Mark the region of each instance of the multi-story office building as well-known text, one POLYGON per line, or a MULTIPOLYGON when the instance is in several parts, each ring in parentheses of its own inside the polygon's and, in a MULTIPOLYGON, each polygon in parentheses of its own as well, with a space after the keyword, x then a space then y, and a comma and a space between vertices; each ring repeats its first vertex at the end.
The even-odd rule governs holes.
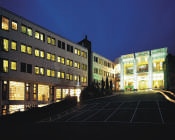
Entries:
MULTIPOLYGON (((107 77, 108 79, 108 81, 112 81, 113 85, 115 82, 115 77, 114 79, 115 73, 114 66, 114 62, 113 62, 106 58, 94 52, 92 54, 92 79, 94 83, 98 83, 100 86, 102 79, 105 81, 107 77)), ((114 89, 114 84, 113 87, 114 89)))
POLYGON ((5 113, 16 111, 16 109, 24 110, 29 107, 34 106, 40 106, 49 104, 49 103, 58 101, 62 99, 68 95, 77 95, 81 93, 82 88, 87 86, 88 80, 88 50, 84 47, 79 44, 75 43, 56 34, 36 24, 5 9, 0 8, 0 72, 0 106, 1 114, 7 114, 5 113))
POLYGON ((156 49, 148 51, 139 52, 125 55, 123 55, 119 58, 115 60, 118 61, 118 65, 116 65, 116 72, 118 72, 118 79, 121 79, 117 81, 116 82, 116 87, 119 87, 120 90, 132 90, 136 89, 138 90, 159 88, 160 89, 164 88, 164 83, 166 82, 164 79, 164 72, 163 65, 165 61, 167 54, 167 48, 159 48, 161 49, 156 49), (121 84, 120 85, 120 86, 117 85, 121 84))

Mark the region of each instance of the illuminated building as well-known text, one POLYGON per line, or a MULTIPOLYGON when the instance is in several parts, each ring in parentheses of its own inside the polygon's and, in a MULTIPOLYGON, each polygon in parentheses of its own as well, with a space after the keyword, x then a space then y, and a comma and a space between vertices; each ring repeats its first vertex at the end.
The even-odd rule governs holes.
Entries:
POLYGON ((79 95, 82 89, 88 85, 88 62, 87 55, 88 57, 88 52, 87 48, 83 47, 79 44, 75 43, 56 34, 17 15, 5 9, 1 8, 0 9, 0 68, 0 115, 3 114, 11 113, 17 110, 25 110, 30 107, 41 106, 46 105, 50 103, 59 101, 64 98, 68 95, 79 95))
POLYGON ((120 72, 118 73, 120 78, 120 90, 136 90, 155 89, 160 89, 164 88, 164 82, 165 84, 164 76, 164 72, 163 65, 165 61, 167 54, 167 48, 161 48, 159 49, 155 49, 150 51, 146 51, 123 55, 119 58, 119 63, 118 67, 120 67, 120 72))
MULTIPOLYGON (((100 85, 103 78, 104 82, 105 81, 107 77, 109 82, 111 80, 114 85, 114 77, 115 73, 114 68, 114 62, 113 62, 110 60, 94 52, 92 54, 92 80, 94 83, 98 83, 100 87, 100 85)), ((114 89, 114 86, 113 87, 114 89)))

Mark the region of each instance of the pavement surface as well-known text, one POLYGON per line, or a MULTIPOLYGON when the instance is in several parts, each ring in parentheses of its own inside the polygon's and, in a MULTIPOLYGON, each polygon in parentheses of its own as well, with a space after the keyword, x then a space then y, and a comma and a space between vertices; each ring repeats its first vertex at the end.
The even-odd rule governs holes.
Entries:
POLYGON ((171 102, 164 97, 161 93, 148 91, 146 92, 128 92, 124 94, 117 93, 111 96, 95 99, 89 100, 63 112, 55 115, 55 114, 47 118, 44 118, 35 124, 27 125, 19 125, 17 130, 15 126, 10 126, 16 136, 20 135, 33 134, 28 136, 32 138, 35 135, 45 138, 56 137, 64 139, 123 139, 175 139, 175 103, 171 102))

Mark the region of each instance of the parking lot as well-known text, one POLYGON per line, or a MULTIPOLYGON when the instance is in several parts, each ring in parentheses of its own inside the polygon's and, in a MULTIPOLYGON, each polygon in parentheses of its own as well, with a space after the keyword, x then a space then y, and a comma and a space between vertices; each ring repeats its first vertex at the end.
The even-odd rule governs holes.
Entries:
POLYGON ((150 92, 146 92, 142 93, 142 92, 133 93, 129 92, 130 93, 122 94, 118 94, 108 97, 101 98, 88 101, 62 113, 52 116, 49 117, 51 118, 46 118, 40 121, 41 124, 41 122, 70 123, 84 123, 88 124, 97 123, 106 123, 119 124, 117 123, 124 124, 135 124, 133 125, 141 124, 162 125, 167 124, 174 125, 175 123, 175 104, 168 101, 159 93, 150 92))

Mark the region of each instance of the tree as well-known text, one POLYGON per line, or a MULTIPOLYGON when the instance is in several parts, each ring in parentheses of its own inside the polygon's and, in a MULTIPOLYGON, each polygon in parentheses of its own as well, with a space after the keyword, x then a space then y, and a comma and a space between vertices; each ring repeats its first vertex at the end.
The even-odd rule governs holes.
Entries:
POLYGON ((106 77, 106 89, 109 89, 109 86, 108 77, 106 77))

